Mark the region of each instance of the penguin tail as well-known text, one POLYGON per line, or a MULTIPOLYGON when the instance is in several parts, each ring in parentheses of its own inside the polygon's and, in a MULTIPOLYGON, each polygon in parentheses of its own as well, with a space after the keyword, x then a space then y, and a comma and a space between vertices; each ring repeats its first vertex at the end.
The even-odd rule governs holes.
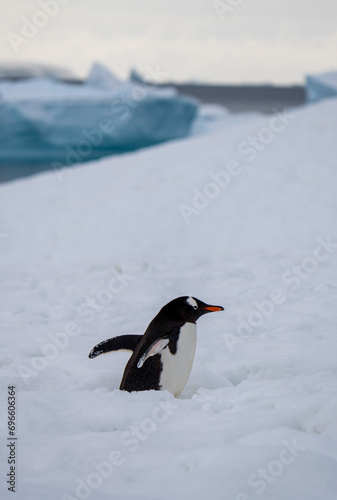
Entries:
POLYGON ((141 339, 142 335, 122 335, 124 336, 115 337, 104 341, 96 345, 90 352, 88 358, 92 359, 98 356, 109 352, 121 350, 125 351, 129 351, 133 352, 138 344, 139 340, 141 339))

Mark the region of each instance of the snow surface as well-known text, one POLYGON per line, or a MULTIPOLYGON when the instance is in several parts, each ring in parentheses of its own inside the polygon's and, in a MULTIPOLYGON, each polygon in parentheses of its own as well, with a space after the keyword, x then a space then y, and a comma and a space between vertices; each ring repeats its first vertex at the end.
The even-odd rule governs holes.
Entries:
MULTIPOLYGON (((17 494, 10 493, 2 480, 0 497, 35 500, 79 498, 129 500, 209 499, 216 500, 336 500, 337 483, 337 372, 336 353, 337 245, 336 216, 337 100, 330 100, 283 115, 284 128, 279 118, 258 116, 217 131, 63 171, 62 177, 52 172, 0 186, 0 243, 2 278, 1 415, 6 416, 8 384, 17 386, 17 494), (183 294, 226 307, 224 312, 207 315, 198 321, 198 338, 195 359, 189 382, 178 400, 163 390, 127 394, 117 389, 129 354, 121 352, 88 359, 90 348, 106 338, 120 334, 144 332, 148 323, 165 303, 183 294)), ((6 420, 2 417, 1 471, 7 471, 6 420)))

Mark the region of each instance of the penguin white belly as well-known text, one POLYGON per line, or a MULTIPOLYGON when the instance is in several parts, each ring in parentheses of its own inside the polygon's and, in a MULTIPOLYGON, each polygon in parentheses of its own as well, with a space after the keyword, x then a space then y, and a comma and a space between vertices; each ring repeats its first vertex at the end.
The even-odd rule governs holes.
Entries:
POLYGON ((162 371, 159 384, 160 382, 161 389, 170 391, 175 397, 179 397, 187 382, 192 368, 196 345, 196 324, 187 322, 181 329, 177 345, 177 349, 175 354, 171 353, 168 346, 161 352, 162 371))

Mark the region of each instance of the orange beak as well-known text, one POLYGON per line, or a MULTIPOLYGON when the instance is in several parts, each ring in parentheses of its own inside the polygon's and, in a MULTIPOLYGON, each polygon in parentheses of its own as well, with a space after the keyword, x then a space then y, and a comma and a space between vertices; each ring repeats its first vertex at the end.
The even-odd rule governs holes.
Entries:
POLYGON ((223 311, 224 309, 223 307, 219 306, 208 306, 203 309, 214 312, 217 311, 223 311))

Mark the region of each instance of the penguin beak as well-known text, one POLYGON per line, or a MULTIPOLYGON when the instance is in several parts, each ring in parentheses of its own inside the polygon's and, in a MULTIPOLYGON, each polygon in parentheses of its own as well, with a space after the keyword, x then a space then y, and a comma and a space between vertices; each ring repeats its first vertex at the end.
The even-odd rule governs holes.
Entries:
POLYGON ((208 306, 204 307, 205 312, 210 312, 223 311, 224 309, 223 307, 219 306, 208 306))

